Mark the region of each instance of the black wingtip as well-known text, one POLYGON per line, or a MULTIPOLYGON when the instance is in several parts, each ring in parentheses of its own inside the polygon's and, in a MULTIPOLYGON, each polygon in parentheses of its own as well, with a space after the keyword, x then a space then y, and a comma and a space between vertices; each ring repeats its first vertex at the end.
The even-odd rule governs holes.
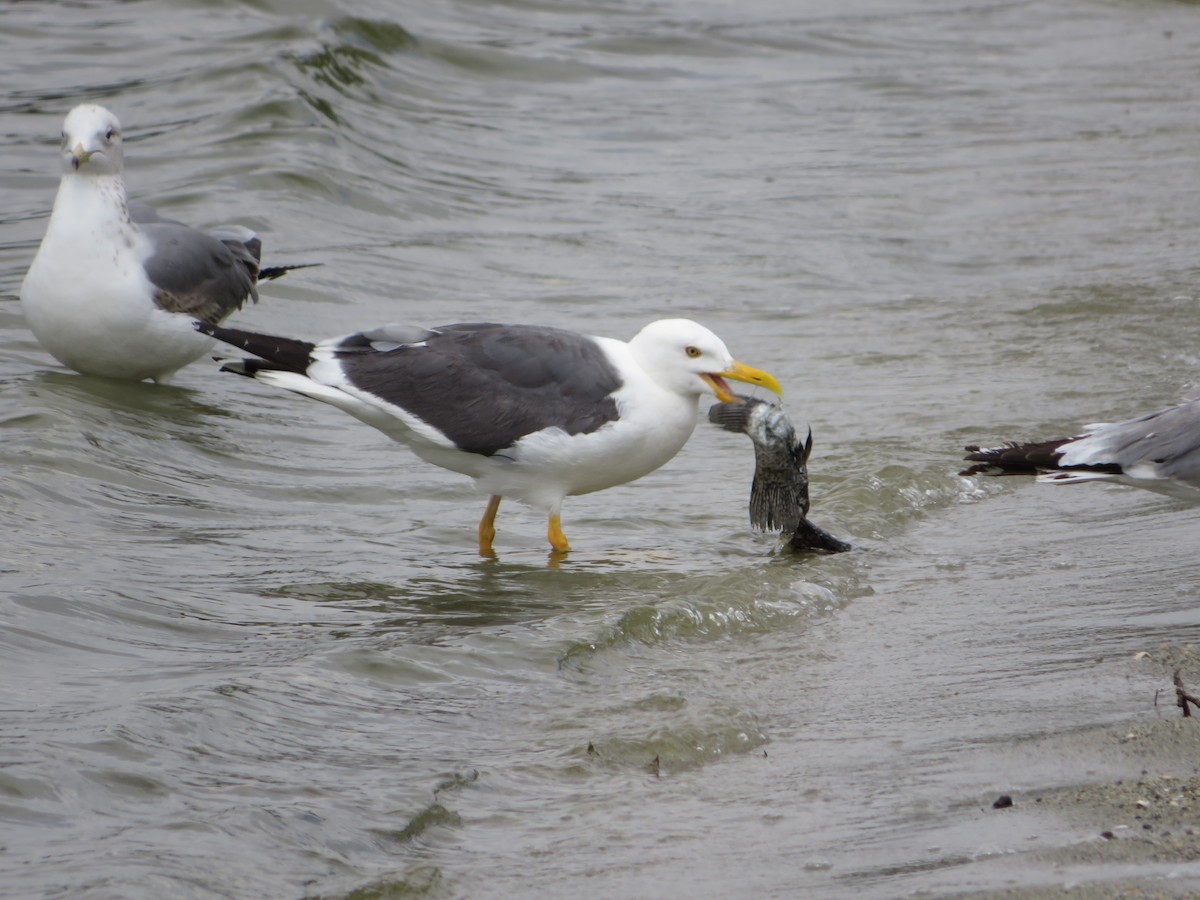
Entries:
POLYGON ((231 359, 223 357, 213 357, 214 362, 221 363, 219 371, 230 373, 252 378, 260 371, 267 370, 278 370, 275 366, 262 360, 250 359, 231 359))
POLYGON ((999 466, 988 463, 980 463, 959 471, 957 474, 962 477, 971 477, 981 475, 997 476, 1004 475, 1031 474, 1032 473, 1021 471, 1008 471, 999 466))
POLYGON ((306 268, 323 266, 323 263, 308 263, 306 264, 292 264, 266 267, 259 269, 257 277, 257 281, 273 280, 282 276, 291 271, 306 268))
POLYGON ((1062 466, 1061 461, 1065 446, 1078 438, 1063 438, 1047 441, 1021 443, 1010 442, 998 447, 984 448, 977 445, 967 445, 964 449, 967 454, 964 459, 978 464, 961 471, 960 475, 966 476, 981 475, 1035 475, 1054 470, 1092 472, 1114 474, 1121 472, 1121 467, 1114 463, 1103 463, 1062 466))
MULTIPOLYGON (((313 343, 290 338, 256 333, 195 321, 194 326, 198 331, 259 357, 271 365, 265 366, 260 363, 253 366, 253 371, 241 372, 237 374, 250 374, 266 367, 301 373, 305 372, 311 361, 311 354, 315 347, 313 343)), ((257 361, 245 360, 245 364, 249 368, 257 361)))
POLYGON ((958 476, 969 477, 981 475, 992 476, 1015 475, 1036 475, 1040 468, 1054 465, 1054 458, 1050 455, 1058 446, 1052 442, 1037 444, 1019 444, 1015 442, 1009 442, 997 447, 984 447, 975 444, 967 445, 963 448, 966 454, 963 460, 977 463, 958 472, 958 476))

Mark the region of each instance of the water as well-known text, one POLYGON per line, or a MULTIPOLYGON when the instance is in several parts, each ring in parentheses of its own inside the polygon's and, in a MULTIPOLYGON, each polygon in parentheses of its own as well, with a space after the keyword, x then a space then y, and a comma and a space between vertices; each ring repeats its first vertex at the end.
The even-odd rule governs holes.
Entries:
MULTIPOLYGON (((1021 809, 1001 818, 988 809, 996 794, 1096 780, 1112 767, 1072 736, 1099 725, 1175 714, 1151 702, 1166 682, 1134 652, 1196 639, 1195 509, 1142 491, 958 479, 958 449, 965 442, 1051 435, 1170 403, 1196 382, 1200 22, 1195 5, 1167 2, 745 2, 391 3, 264 0, 256 3, 15 4, 3 9, 4 231, 0 248, 0 511, 7 548, 0 563, 0 895, 62 897, 892 896, 1058 883, 1053 863, 1013 855, 1094 838, 1071 820, 1021 809), (14 298, 54 196, 61 115, 90 98, 122 116, 130 192, 195 225, 240 221, 263 233, 269 263, 324 261, 270 285, 238 324, 313 338, 385 322, 538 321, 627 338, 648 318, 685 314, 712 326, 740 359, 778 375, 795 420, 813 424, 813 519, 859 547, 845 556, 786 558, 747 526, 750 442, 704 425, 677 459, 639 484, 567 501, 563 525, 577 550, 558 568, 547 566, 541 516, 506 503, 498 521, 498 564, 476 559, 473 532, 483 504, 458 477, 433 469, 337 411, 193 364, 170 386, 113 384, 64 372, 31 339, 14 298)), ((1194 863, 1135 870, 1199 880, 1194 863)))

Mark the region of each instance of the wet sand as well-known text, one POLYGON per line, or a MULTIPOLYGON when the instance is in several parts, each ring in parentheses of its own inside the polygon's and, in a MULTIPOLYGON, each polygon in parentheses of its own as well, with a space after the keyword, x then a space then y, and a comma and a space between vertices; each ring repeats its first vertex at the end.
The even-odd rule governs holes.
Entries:
MULTIPOLYGON (((1077 842, 1005 856, 1002 867, 1024 873, 1013 878, 1029 885, 997 891, 959 893, 953 896, 1049 900, 1053 898, 1192 898, 1200 896, 1200 717, 1184 717, 1177 706, 1172 675, 1179 668, 1187 692, 1200 694, 1200 652, 1195 648, 1161 647, 1138 654, 1131 664, 1145 672, 1159 671, 1164 687, 1154 703, 1161 720, 1081 731, 1062 739, 1073 748, 1044 747, 1050 752, 1061 750, 1079 758, 1091 758, 1106 772, 1119 771, 1122 776, 1098 782, 1013 793, 1011 810, 1032 815, 1034 822, 1053 819, 1080 830, 1084 837, 1077 842)), ((996 809, 994 815, 1006 815, 1010 809, 996 809)))

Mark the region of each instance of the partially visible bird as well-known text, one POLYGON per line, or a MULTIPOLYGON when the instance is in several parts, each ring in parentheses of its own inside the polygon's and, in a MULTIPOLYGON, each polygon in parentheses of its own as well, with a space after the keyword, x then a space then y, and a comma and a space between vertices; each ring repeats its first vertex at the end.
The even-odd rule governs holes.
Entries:
POLYGON ((493 557, 494 521, 501 498, 507 496, 547 511, 549 543, 557 554, 571 549, 560 525, 562 499, 637 480, 676 456, 696 427, 698 399, 707 392, 726 402, 735 399, 725 378, 761 386, 778 394, 781 387, 771 375, 734 361, 724 343, 708 329, 686 319, 652 321, 628 342, 537 325, 455 324, 431 329, 394 325, 314 343, 197 323, 197 329, 261 358, 224 361, 223 369, 300 393, 339 407, 409 447, 425 461, 474 478, 478 490, 490 497, 477 534, 480 555, 493 557))
POLYGON ((125 379, 161 381, 213 348, 212 340, 194 331, 193 320, 218 323, 249 300, 257 300, 256 281, 275 278, 298 266, 260 268, 261 240, 249 229, 230 225, 206 233, 159 216, 151 206, 128 203, 122 174, 123 152, 121 128, 116 116, 101 106, 86 104, 75 107, 64 120, 61 149, 63 173, 45 236, 21 286, 20 297, 26 320, 41 344, 60 362, 82 373, 125 379))
POLYGON ((1038 442, 1012 443, 990 449, 969 444, 965 459, 977 463, 959 474, 965 475, 1037 475, 1039 481, 1058 484, 1069 484, 1090 481, 1109 481, 1133 485, 1200 502, 1200 399, 1193 400, 1122 422, 1090 424, 1079 436, 1038 442))

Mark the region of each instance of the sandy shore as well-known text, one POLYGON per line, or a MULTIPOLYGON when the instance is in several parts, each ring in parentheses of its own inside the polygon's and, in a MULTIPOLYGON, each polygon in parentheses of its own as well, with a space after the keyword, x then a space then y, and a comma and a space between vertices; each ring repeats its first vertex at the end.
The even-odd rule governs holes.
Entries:
POLYGON ((1066 822, 1079 828, 1085 839, 1071 844, 1014 854, 1005 861, 1005 867, 1026 872, 1020 880, 1040 885, 954 895, 1027 900, 1122 898, 1200 898, 1200 718, 1183 716, 1176 703, 1171 677, 1177 668, 1189 693, 1200 694, 1200 651, 1189 648, 1159 648, 1136 656, 1134 666, 1162 673, 1165 688, 1157 703, 1163 719, 1073 734, 1070 740, 1077 746, 1082 743, 1124 775, 1104 782, 1012 794, 1013 809, 1066 822))

